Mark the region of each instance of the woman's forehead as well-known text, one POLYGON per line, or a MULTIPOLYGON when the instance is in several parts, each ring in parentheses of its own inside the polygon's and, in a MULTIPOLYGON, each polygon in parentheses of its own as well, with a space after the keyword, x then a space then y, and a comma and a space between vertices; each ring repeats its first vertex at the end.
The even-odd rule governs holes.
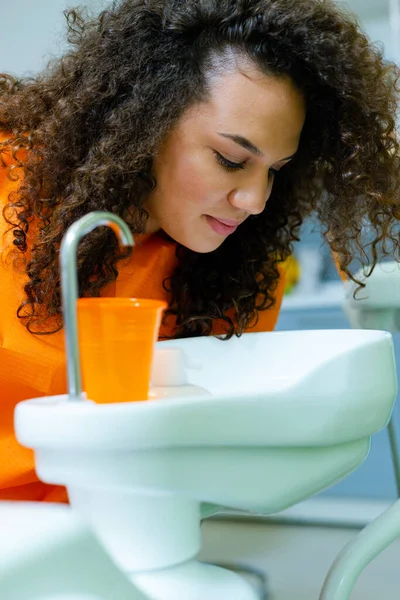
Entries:
POLYGON ((201 132, 235 135, 248 139, 260 150, 261 154, 269 154, 272 144, 281 158, 293 154, 297 149, 298 142, 304 123, 306 110, 304 98, 289 78, 266 75, 253 68, 246 71, 239 69, 214 77, 209 89, 209 95, 206 100, 190 108, 182 119, 182 129, 187 132, 197 130, 201 132))

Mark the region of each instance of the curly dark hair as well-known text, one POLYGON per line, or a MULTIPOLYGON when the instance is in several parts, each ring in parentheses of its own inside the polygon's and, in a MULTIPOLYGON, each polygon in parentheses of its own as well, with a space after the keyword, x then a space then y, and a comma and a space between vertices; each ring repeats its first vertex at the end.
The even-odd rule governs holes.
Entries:
MULTIPOLYGON (((303 219, 314 211, 322 223, 324 236, 338 256, 342 270, 353 279, 348 267, 356 255, 364 265, 368 260, 362 233, 366 223, 373 229, 371 268, 376 264, 378 245, 390 240, 390 252, 399 260, 397 224, 400 217, 398 160, 399 146, 395 132, 399 71, 395 65, 384 60, 382 50, 370 42, 357 23, 356 18, 327 0, 124 0, 92 19, 78 10, 66 11, 71 49, 34 79, 18 80, 8 75, 0 75, 0 130, 12 132, 3 149, 11 147, 15 158, 21 147, 30 150, 18 164, 25 172, 18 194, 11 195, 4 216, 14 229, 14 245, 26 254, 28 227, 38 227, 26 270, 29 280, 25 287, 26 300, 17 313, 31 331, 39 332, 42 316, 61 318, 58 252, 63 233, 76 219, 93 210, 109 210, 126 220, 134 233, 144 232, 148 215, 143 204, 157 183, 152 172, 153 158, 163 140, 190 105, 208 99, 210 72, 228 49, 247 56, 267 75, 289 77, 306 98, 307 114, 296 158, 277 175, 271 196, 262 214, 251 217, 215 251, 201 255, 178 245, 179 265, 171 279, 164 283, 172 293, 168 314, 177 315, 176 337, 209 334, 215 319, 224 319, 228 338, 256 322, 258 311, 271 307, 279 275, 278 263, 290 256, 303 219)), ((82 241, 78 257, 80 295, 94 295, 118 275, 117 264, 121 259, 113 233, 101 227, 82 241)))

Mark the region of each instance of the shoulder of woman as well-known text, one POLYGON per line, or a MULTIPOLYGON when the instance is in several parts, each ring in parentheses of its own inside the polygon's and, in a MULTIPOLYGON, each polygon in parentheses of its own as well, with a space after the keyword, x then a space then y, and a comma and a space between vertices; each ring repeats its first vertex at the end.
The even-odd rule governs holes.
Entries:
POLYGON ((0 167, 6 168, 11 166, 20 167, 22 162, 24 162, 27 158, 29 150, 27 147, 27 136, 22 136, 16 137, 12 132, 4 130, 0 130, 0 167))

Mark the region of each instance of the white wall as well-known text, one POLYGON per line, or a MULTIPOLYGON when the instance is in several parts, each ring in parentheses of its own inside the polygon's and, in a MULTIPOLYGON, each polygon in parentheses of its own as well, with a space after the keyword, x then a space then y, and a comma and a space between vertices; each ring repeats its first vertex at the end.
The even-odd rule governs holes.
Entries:
POLYGON ((106 4, 106 0, 89 0, 85 2, 62 0, 15 0, 14 2, 6 0, 0 0, 0 21, 1 25, 0 44, 0 72, 10 72, 19 76, 33 74, 43 69, 48 61, 53 57, 61 54, 66 47, 65 36, 66 32, 65 19, 63 12, 66 8, 78 5, 85 5, 91 10, 95 10, 106 4))
POLYGON ((365 30, 370 38, 374 42, 379 42, 379 46, 383 43, 385 51, 385 55, 387 59, 400 63, 393 40, 389 17, 390 16, 384 14, 373 18, 365 18, 362 22, 365 30))
POLYGON ((63 45, 62 40, 62 32, 65 20, 62 13, 67 0, 19 0, 12 2, 5 0, 0 0, 1 5, 4 1, 5 6, 1 11, 0 60, 0 70, 13 73, 19 75, 30 74, 42 69, 51 56, 62 52, 63 45))
MULTIPOLYGON (((65 19, 63 15, 63 10, 76 4, 86 5, 90 10, 96 11, 107 5, 109 0, 87 0, 83 2, 76 0, 17 0, 13 2, 5 0, 0 0, 1 27, 0 44, 0 72, 12 72, 18 75, 32 74, 42 69, 51 57, 62 53, 66 46, 65 39, 65 19)), ((356 10, 360 16, 364 26, 372 40, 385 42, 385 47, 387 58, 396 59, 395 50, 392 46, 388 10, 389 0, 340 0, 356 10)))

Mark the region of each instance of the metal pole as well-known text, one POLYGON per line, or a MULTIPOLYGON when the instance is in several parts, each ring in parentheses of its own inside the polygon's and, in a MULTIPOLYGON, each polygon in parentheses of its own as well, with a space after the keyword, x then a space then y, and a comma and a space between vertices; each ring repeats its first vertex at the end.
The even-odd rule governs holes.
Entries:
POLYGON ((397 497, 400 498, 400 463, 396 432, 394 421, 394 417, 392 416, 387 427, 391 453, 392 457, 393 470, 394 474, 397 493, 397 497))
POLYGON ((393 505, 358 534, 355 539, 346 545, 335 561, 325 581, 319 600, 349 600, 355 585, 360 575, 366 566, 392 543, 400 534, 400 500, 397 500, 393 505))
POLYGON ((82 399, 82 387, 78 338, 76 305, 78 297, 78 281, 76 261, 78 245, 81 239, 88 233, 100 226, 110 227, 118 237, 122 246, 134 246, 133 236, 127 224, 119 217, 111 213, 98 211, 87 214, 72 225, 67 231, 61 243, 60 256, 61 281, 62 306, 64 325, 67 362, 67 376, 69 400, 78 401, 82 399))

